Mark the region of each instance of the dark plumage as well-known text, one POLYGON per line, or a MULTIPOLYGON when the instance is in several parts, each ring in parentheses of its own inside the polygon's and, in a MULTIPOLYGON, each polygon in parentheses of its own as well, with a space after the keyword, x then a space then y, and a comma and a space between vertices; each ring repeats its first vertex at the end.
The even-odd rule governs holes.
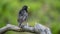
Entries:
POLYGON ((19 24, 19 27, 21 27, 21 25, 25 20, 26 22, 26 20, 28 16, 28 10, 27 12, 28 7, 27 6, 23 6, 23 7, 19 12, 19 16, 18 20, 19 24))

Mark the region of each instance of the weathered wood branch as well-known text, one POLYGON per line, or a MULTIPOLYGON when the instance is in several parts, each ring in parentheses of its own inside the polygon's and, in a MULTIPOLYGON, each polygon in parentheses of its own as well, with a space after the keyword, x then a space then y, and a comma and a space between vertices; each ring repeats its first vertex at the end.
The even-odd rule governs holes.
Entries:
POLYGON ((33 27, 29 26, 28 24, 26 25, 22 25, 22 28, 19 27, 14 25, 8 24, 7 25, 1 28, 0 29, 0 34, 2 34, 6 32, 12 30, 10 31, 22 32, 28 32, 41 34, 51 34, 51 32, 49 28, 44 26, 40 24, 37 24, 33 27))

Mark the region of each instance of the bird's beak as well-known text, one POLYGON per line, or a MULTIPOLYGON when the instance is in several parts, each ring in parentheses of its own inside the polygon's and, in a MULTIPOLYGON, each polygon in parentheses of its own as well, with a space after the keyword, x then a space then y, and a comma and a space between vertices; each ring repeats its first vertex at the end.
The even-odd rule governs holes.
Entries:
POLYGON ((28 7, 28 12, 30 8, 31 7, 28 7))
POLYGON ((30 9, 30 7, 27 8, 30 9))

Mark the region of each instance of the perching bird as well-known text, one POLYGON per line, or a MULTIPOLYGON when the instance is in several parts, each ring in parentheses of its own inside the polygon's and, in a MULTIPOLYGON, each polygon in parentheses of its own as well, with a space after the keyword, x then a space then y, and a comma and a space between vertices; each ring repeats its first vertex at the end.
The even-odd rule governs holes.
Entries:
POLYGON ((19 25, 17 26, 21 27, 22 24, 25 20, 26 22, 26 20, 28 16, 28 9, 27 11, 28 7, 29 6, 23 6, 21 10, 19 11, 19 15, 18 19, 19 25))

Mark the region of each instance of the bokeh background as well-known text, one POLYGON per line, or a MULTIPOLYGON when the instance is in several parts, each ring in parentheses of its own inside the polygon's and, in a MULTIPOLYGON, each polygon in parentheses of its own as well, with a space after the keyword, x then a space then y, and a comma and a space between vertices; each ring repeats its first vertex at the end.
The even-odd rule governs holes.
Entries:
MULTIPOLYGON (((26 22, 28 22, 30 26, 34 26, 36 22, 44 25, 50 28, 52 33, 53 34, 60 34, 60 0, 0 0, 0 28, 6 25, 7 24, 7 20, 8 20, 10 24, 17 25, 18 27, 18 22, 17 21, 18 17, 18 13, 21 8, 25 5, 26 5, 31 8, 28 9, 29 16, 26 22)), ((35 33, 23 32, 19 32, 9 31, 4 34, 33 34, 35 33)))

